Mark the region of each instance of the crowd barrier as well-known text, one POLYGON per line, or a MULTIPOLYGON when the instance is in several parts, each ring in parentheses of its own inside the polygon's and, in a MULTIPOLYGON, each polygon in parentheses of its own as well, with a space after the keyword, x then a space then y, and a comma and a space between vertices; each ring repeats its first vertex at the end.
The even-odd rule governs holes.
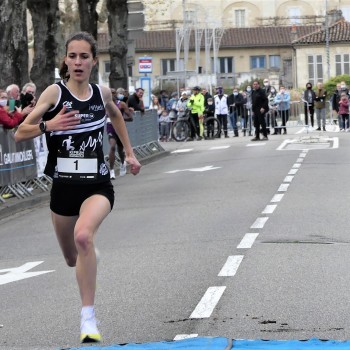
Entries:
MULTIPOLYGON (((14 130, 9 130, 3 129, 0 125, 0 205, 7 202, 9 198, 14 197, 21 200, 34 195, 37 191, 42 192, 50 191, 52 179, 43 173, 46 162, 47 154, 47 150, 45 136, 43 135, 31 140, 16 143, 14 139, 14 130)), ((157 154, 164 152, 163 148, 158 142, 158 117, 156 111, 150 110, 142 114, 135 111, 134 120, 126 123, 129 135, 134 151, 135 155, 139 161, 157 154)), ((107 161, 108 159, 109 146, 107 134, 105 134, 103 146, 107 161)), ((120 160, 117 156, 116 166, 120 160)))

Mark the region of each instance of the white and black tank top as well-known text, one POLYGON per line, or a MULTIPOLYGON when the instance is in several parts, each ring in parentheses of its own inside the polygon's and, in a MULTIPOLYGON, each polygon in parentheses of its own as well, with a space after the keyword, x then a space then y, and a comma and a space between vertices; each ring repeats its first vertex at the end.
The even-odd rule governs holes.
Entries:
POLYGON ((51 177, 55 181, 73 184, 99 183, 110 180, 109 171, 104 159, 103 148, 103 143, 104 127, 106 119, 106 115, 102 93, 99 86, 95 84, 90 84, 90 96, 85 100, 78 99, 69 90, 63 81, 56 83, 60 91, 58 101, 54 107, 44 114, 43 118, 44 122, 55 117, 65 105, 69 109, 80 111, 75 115, 80 117, 80 123, 72 129, 65 131, 50 131, 46 133, 47 144, 49 153, 45 170, 45 174, 51 177))

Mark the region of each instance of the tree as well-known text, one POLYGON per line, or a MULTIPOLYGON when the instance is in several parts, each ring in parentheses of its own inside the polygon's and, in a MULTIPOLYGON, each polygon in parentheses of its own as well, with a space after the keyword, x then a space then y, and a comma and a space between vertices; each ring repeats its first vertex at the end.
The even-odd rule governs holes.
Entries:
POLYGON ((54 74, 56 65, 55 63, 55 59, 57 52, 57 47, 56 36, 58 28, 59 18, 58 0, 27 0, 27 6, 30 12, 33 24, 34 42, 34 50, 33 65, 30 72, 30 77, 37 87, 37 95, 39 96, 46 87, 54 82, 55 77, 54 74))
POLYGON ((0 56, 0 68, 1 72, 0 77, 0 87, 5 88, 12 83, 16 83, 21 87, 29 81, 28 68, 28 44, 26 18, 26 2, 21 0, 2 0, 0 8, 0 45, 2 53, 0 56))
MULTIPOLYGON (((93 35, 93 36, 97 42, 98 24, 98 14, 96 10, 96 7, 99 1, 100 0, 78 0, 79 13, 80 17, 81 30, 88 32, 93 35)), ((98 63, 93 70, 91 74, 91 81, 95 83, 99 83, 98 74, 98 63)))
POLYGON ((108 24, 110 39, 110 46, 109 50, 110 56, 110 74, 109 78, 110 86, 114 88, 122 87, 128 89, 127 68, 128 35, 127 27, 128 13, 127 0, 107 0, 108 20, 108 24))

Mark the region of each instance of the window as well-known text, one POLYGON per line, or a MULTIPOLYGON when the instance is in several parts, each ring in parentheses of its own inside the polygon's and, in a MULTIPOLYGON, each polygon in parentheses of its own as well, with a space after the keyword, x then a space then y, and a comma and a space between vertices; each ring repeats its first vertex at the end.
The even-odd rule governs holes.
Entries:
POLYGON ((322 55, 310 55, 312 56, 308 56, 308 67, 309 81, 314 85, 318 83, 316 82, 323 82, 323 70, 322 59, 322 55))
POLYGON ((300 24, 301 22, 300 18, 301 14, 300 12, 300 8, 294 7, 295 8, 290 8, 288 11, 288 15, 290 19, 290 23, 293 24, 300 24))
POLYGON ((343 55, 338 54, 340 55, 335 55, 336 71, 336 75, 341 75, 345 74, 349 75, 350 73, 350 55, 348 54, 341 54, 343 55))
POLYGON ((235 10, 235 26, 238 27, 245 27, 245 10, 235 10))
POLYGON ((233 73, 234 71, 234 61, 233 57, 219 57, 218 59, 217 57, 216 68, 214 71, 213 61, 214 62, 212 58, 212 71, 216 73, 233 73))
POLYGON ((161 62, 161 74, 166 76, 167 72, 179 71, 184 70, 184 60, 182 59, 180 59, 180 66, 178 70, 177 68, 176 59, 162 59, 161 62))
POLYGON ((281 60, 279 55, 270 55, 269 58, 269 68, 275 68, 280 69, 281 65, 281 60))
POLYGON ((252 56, 251 55, 250 60, 251 69, 264 68, 266 68, 266 57, 264 56, 252 56))
POLYGON ((109 74, 110 72, 110 61, 104 61, 104 72, 105 74, 109 74))
POLYGON ((346 7, 341 7, 340 10, 342 11, 342 15, 345 19, 346 21, 350 21, 350 7, 348 6, 344 6, 346 7))

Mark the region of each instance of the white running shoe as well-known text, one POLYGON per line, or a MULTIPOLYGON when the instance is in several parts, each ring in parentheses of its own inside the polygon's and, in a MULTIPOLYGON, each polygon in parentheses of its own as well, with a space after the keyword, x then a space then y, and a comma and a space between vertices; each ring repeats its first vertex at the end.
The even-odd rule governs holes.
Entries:
POLYGON ((125 163, 121 163, 120 166, 120 170, 119 175, 121 176, 125 176, 126 174, 126 163, 124 162, 125 163))
POLYGON ((97 327, 97 321, 93 312, 91 315, 87 316, 81 316, 81 332, 80 339, 81 343, 101 342, 101 336, 99 331, 97 327))
POLYGON ((115 179, 115 173, 114 169, 111 169, 110 172, 110 179, 115 179))

